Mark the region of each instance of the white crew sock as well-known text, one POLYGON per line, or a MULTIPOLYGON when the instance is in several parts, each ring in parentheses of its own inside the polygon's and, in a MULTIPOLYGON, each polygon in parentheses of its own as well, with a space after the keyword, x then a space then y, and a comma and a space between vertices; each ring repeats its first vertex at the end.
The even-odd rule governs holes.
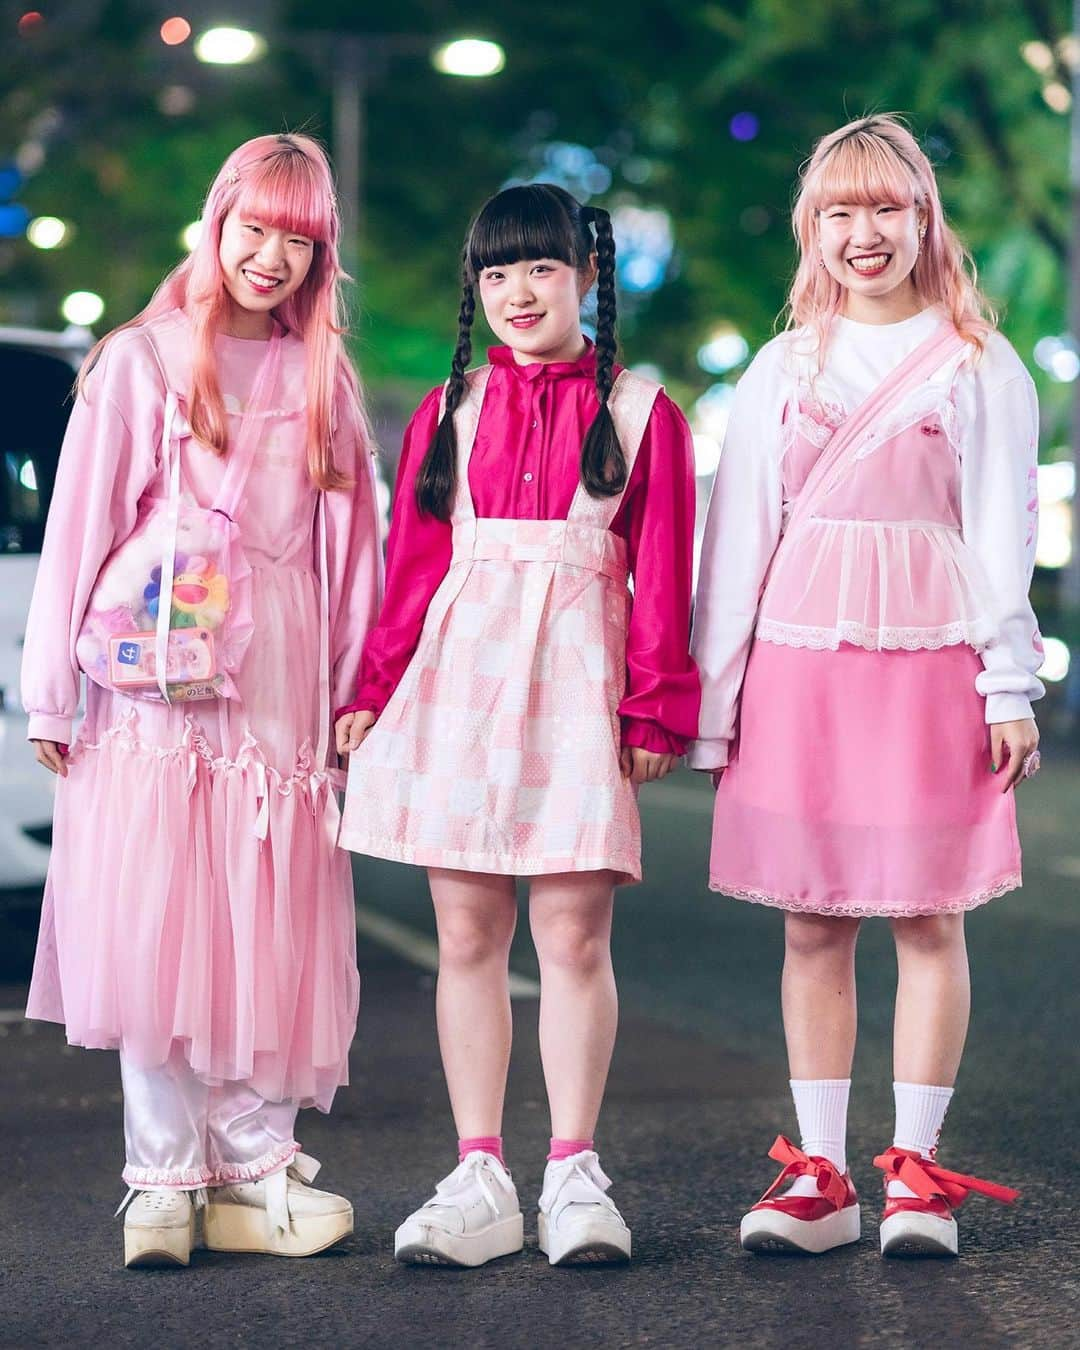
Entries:
MULTIPOLYGON (((809 1155, 826 1157, 842 1175, 846 1170, 846 1132, 850 1079, 789 1080, 798 1120, 802 1150, 809 1155)), ((810 1176, 797 1177, 786 1195, 818 1195, 816 1179, 810 1176)))
MULTIPOLYGON (((923 1158, 931 1159, 934 1155, 946 1113, 953 1094, 952 1087, 894 1082, 895 1118, 893 1146, 918 1152, 923 1158)), ((903 1183, 892 1179, 888 1185, 889 1198, 913 1198, 916 1194, 903 1183)))

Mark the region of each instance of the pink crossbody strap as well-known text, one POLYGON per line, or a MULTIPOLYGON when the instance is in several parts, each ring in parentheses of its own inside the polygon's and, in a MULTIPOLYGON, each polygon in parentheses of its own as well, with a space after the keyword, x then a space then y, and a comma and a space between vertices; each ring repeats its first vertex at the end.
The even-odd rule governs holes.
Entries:
POLYGON ((835 433, 809 473, 793 507, 786 533, 789 538, 794 528, 816 510, 824 496, 836 486, 873 422, 897 405, 952 356, 968 344, 951 323, 946 321, 910 353, 853 412, 835 433))

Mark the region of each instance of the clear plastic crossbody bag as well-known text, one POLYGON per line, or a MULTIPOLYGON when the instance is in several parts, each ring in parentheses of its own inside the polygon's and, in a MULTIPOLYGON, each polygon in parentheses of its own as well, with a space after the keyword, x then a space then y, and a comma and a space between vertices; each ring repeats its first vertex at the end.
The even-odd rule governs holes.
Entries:
POLYGON ((169 491, 166 498, 143 498, 133 530, 106 560, 94 585, 76 645, 77 662, 88 677, 106 689, 147 700, 173 702, 238 696, 233 676, 239 668, 253 633, 251 571, 243 552, 236 517, 257 446, 261 416, 275 391, 281 359, 281 331, 275 327, 235 440, 229 450, 226 470, 212 506, 202 507, 182 499, 180 487, 180 448, 177 434, 178 401, 167 375, 161 458, 169 491))

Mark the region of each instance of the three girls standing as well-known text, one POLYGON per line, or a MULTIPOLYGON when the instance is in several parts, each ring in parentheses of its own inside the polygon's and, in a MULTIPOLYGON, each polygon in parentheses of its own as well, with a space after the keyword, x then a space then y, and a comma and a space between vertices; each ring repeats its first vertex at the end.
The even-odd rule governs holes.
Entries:
POLYGON ((379 570, 362 409, 334 329, 337 223, 325 161, 304 138, 262 138, 230 155, 209 194, 204 240, 139 318, 95 353, 69 434, 27 642, 27 704, 40 758, 64 777, 31 1014, 66 1021, 73 1043, 121 1048, 130 1185, 140 1193, 125 1222, 129 1259, 187 1259, 194 1219, 187 1192, 209 1186, 212 1246, 301 1254, 351 1228, 348 1202, 315 1191, 291 1133, 297 1104, 328 1105, 344 1069, 357 1001, 345 855, 329 847, 335 807, 320 734, 337 705, 337 747, 351 759, 341 844, 428 868, 440 940, 438 1031, 458 1137, 459 1164, 395 1235, 399 1260, 474 1266, 522 1248, 523 1219, 500 1135, 511 1036, 507 962, 516 920, 515 877, 530 878, 530 923, 541 966, 540 1040, 553 1135, 539 1208, 540 1243, 552 1263, 629 1257, 632 1244, 593 1145, 618 1014, 609 943, 615 885, 641 876, 637 785, 666 775, 697 733, 690 762, 718 779, 711 870, 713 888, 787 910, 783 1007, 802 1148, 777 1140, 782 1178, 742 1222, 743 1245, 821 1251, 859 1236, 844 1136, 855 1023, 853 952, 860 917, 889 916, 897 939, 896 1137, 876 1162, 887 1174, 882 1250, 956 1251, 954 1208, 969 1190, 1014 1193, 938 1167, 934 1154, 965 1037, 968 996, 962 913, 1020 883, 1012 786, 1036 767, 1039 640, 1029 605, 1036 422, 1031 380, 989 320, 943 217, 930 165, 896 121, 870 117, 824 138, 806 172, 795 216, 802 258, 791 299, 792 329, 761 352, 740 384, 706 531, 694 648, 704 684, 687 649, 693 521, 693 459, 685 421, 657 385, 615 366, 614 244, 608 214, 545 184, 504 190, 484 206, 466 237, 458 342, 448 382, 423 401, 406 433, 390 540, 386 605, 370 634, 379 570), (163 408, 170 389, 187 402, 181 468, 194 498, 212 500, 235 419, 243 417, 271 351, 281 367, 242 521, 255 572, 257 652, 233 704, 203 720, 91 688, 80 738, 66 751, 79 690, 73 641, 98 568, 161 486, 163 408), (477 297, 501 345, 468 371, 477 297), (580 303, 597 283, 596 346, 582 334, 580 303))

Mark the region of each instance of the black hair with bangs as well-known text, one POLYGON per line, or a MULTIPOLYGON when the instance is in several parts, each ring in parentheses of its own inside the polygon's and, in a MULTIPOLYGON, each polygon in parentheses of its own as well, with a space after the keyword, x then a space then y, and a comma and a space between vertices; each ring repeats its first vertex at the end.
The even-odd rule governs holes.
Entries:
POLYGON ((442 520, 449 520, 456 483, 457 440, 453 417, 465 391, 465 374, 472 351, 471 329, 475 313, 475 287, 484 268, 549 257, 585 272, 594 251, 597 257, 596 392, 599 408, 583 440, 580 479, 592 496, 615 496, 626 486, 627 467, 608 404, 613 382, 613 366, 616 353, 615 244, 608 211, 583 205, 559 186, 541 183, 510 187, 495 195, 483 207, 469 228, 462 253, 462 297, 459 311, 458 337, 446 390, 445 409, 417 476, 415 492, 420 510, 442 520))

